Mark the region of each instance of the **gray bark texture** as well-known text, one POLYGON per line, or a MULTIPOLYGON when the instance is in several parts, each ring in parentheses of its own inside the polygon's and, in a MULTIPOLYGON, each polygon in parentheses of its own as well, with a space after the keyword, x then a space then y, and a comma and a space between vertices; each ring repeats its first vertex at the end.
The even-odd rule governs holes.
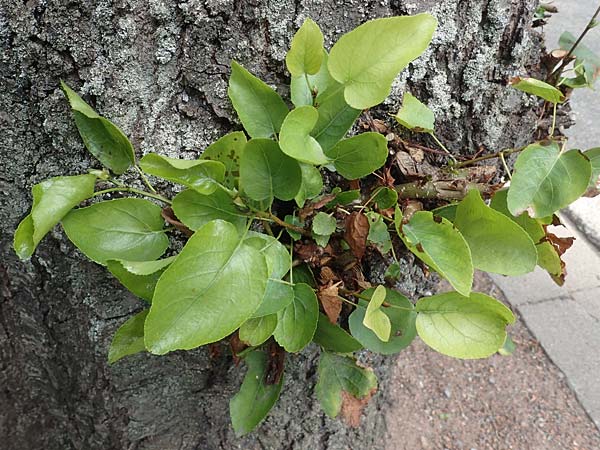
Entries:
MULTIPOLYGON (((245 369, 234 365, 224 343, 222 356, 211 359, 205 349, 173 353, 161 358, 141 353, 110 367, 105 358, 114 330, 141 306, 139 302, 118 285, 106 270, 88 261, 65 239, 58 226, 41 244, 29 262, 19 262, 11 248, 13 231, 31 206, 30 186, 52 176, 83 173, 99 164, 84 150, 58 83, 63 78, 100 112, 118 124, 131 138, 139 156, 152 150, 169 156, 193 157, 220 135, 240 127, 226 95, 230 60, 235 59, 285 94, 288 79, 283 59, 294 31, 309 15, 321 25, 329 47, 340 35, 368 19, 429 11, 441 22, 430 49, 400 76, 384 109, 395 110, 407 88, 435 110, 440 136, 455 153, 473 153, 482 146, 489 151, 525 144, 535 130, 535 117, 529 97, 505 87, 508 77, 533 70, 539 64, 540 39, 529 27, 537 0, 342 0, 200 0, 178 1, 156 0, 0 0, 0 121, 2 132, 0 147, 0 447, 7 450, 128 449, 161 450, 276 449, 305 450, 380 449, 388 418, 395 407, 386 398, 386 373, 394 364, 365 353, 361 358, 376 367, 381 387, 364 412, 361 428, 354 429, 324 416, 313 395, 318 353, 315 347, 287 360, 284 389, 280 401, 258 431, 240 440, 234 434, 228 419, 228 400, 238 389, 245 369)), ((409 255, 404 255, 400 290, 415 300, 433 287, 409 255)), ((365 271, 374 281, 382 277, 382 261, 367 261, 365 271)))

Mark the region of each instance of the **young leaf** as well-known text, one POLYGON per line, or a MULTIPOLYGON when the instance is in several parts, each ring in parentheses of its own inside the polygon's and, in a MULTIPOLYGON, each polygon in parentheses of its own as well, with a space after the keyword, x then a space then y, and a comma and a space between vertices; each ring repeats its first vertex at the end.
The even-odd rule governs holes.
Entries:
POLYGON ((512 87, 527 93, 535 95, 553 104, 562 103, 565 99, 565 98, 561 91, 549 84, 533 78, 524 78, 516 77, 511 80, 512 87))
POLYGON ((509 275, 520 275, 533 271, 537 262, 537 253, 534 243, 526 232, 518 225, 503 214, 492 209, 485 204, 477 190, 471 190, 463 200, 458 205, 454 224, 467 242, 471 251, 473 266, 484 271, 509 275))
POLYGON ((125 287, 135 295, 151 303, 157 281, 168 266, 174 261, 175 257, 169 257, 155 261, 146 261, 140 262, 136 261, 110 260, 106 261, 107 268, 125 287))
POLYGON ((95 175, 87 174, 87 175, 56 177, 45 180, 32 188, 33 203, 30 214, 23 219, 15 232, 13 245, 16 253, 20 259, 26 259, 30 257, 41 240, 70 210, 86 199, 93 195, 96 179, 95 175))
MULTIPOLYGON (((416 335, 416 330, 415 326, 416 314, 412 309, 414 308, 412 303, 404 296, 396 291, 386 288, 386 303, 393 305, 380 310, 389 317, 391 328, 390 339, 386 342, 382 341, 373 331, 365 326, 363 322, 365 315, 367 304, 363 299, 359 301, 359 306, 352 313, 349 318, 349 325, 351 334, 366 348, 374 352, 387 355, 398 353, 409 345, 416 335), (396 309, 394 306, 401 307, 396 309)), ((376 289, 371 288, 364 291, 362 294, 371 297, 376 289)))
POLYGON ((435 217, 431 211, 417 211, 412 216, 408 223, 402 225, 401 229, 397 229, 398 235, 404 242, 409 250, 448 281, 457 291, 466 296, 470 294, 474 272, 471 252, 465 239, 458 230, 454 228, 451 222, 441 217, 435 217))
POLYGON ((239 162, 242 152, 247 141, 245 134, 241 131, 237 131, 228 134, 222 137, 205 149, 201 156, 201 160, 206 160, 217 161, 221 163, 225 166, 224 184, 227 188, 232 189, 237 188, 237 181, 239 177, 239 162))
POLYGON ((317 122, 312 130, 311 134, 318 142, 324 151, 331 149, 343 138, 359 116, 361 111, 348 105, 345 100, 343 86, 332 80, 329 84, 329 87, 320 94, 316 100, 316 104, 319 115, 317 122))
POLYGON ((504 343, 507 335, 505 328, 507 324, 514 323, 515 319, 511 311, 500 302, 484 294, 478 293, 473 293, 468 297, 462 296, 456 292, 449 292, 420 299, 416 305, 417 316, 416 323, 417 332, 423 341, 435 350, 443 354, 457 358, 468 359, 485 358, 495 353, 504 343))
POLYGON ((144 323, 149 310, 143 310, 130 318, 124 323, 120 327, 116 332, 111 343, 108 355, 108 360, 109 364, 113 364, 123 357, 145 351, 144 340, 144 323))
POLYGON ((178 219, 188 227, 193 230, 197 230, 210 221, 217 219, 221 219, 231 223, 241 232, 245 229, 248 218, 239 211, 229 194, 222 189, 218 189, 209 195, 204 195, 192 190, 188 189, 181 192, 174 197, 172 203, 172 207, 178 219))
POLYGON ((313 219, 312 227, 312 231, 316 234, 321 235, 330 235, 335 232, 336 226, 336 219, 330 215, 323 212, 318 212, 313 219))
POLYGON ((323 351, 319 362, 318 371, 319 378, 315 388, 316 395, 320 402, 323 409, 328 416, 334 418, 339 414, 342 406, 342 393, 345 392, 358 399, 364 398, 377 388, 377 378, 371 369, 358 367, 354 359, 347 357, 323 351))
POLYGON ((117 174, 122 174, 136 161, 132 144, 120 129, 106 118, 100 116, 71 89, 61 80, 61 87, 71 106, 76 125, 86 148, 105 166, 117 174))
POLYGON ((273 333, 277 324, 277 314, 271 314, 260 317, 249 319, 240 326, 239 333, 239 339, 251 346, 257 346, 265 342, 273 333))
POLYGON ((240 163, 240 185, 244 191, 251 199, 259 201, 272 201, 273 197, 286 201, 294 198, 299 191, 302 181, 302 174, 299 163, 282 152, 276 142, 268 139, 252 139, 247 144, 242 155, 240 163))
POLYGON ((362 349, 363 347, 359 342, 338 325, 330 322, 326 315, 319 313, 319 317, 317 327, 313 339, 313 341, 319 345, 325 350, 340 353, 351 353, 362 349))
MULTIPOLYGON (((587 86, 592 87, 600 71, 600 57, 584 44, 579 42, 574 50, 573 49, 572 55, 576 57, 575 66, 580 67, 587 86)), ((559 39, 560 48, 568 51, 572 49, 578 39, 571 32, 564 32, 559 39)))
POLYGON ((308 105, 312 106, 314 99, 313 93, 321 93, 325 92, 327 88, 336 82, 331 77, 327 68, 328 53, 322 48, 322 61, 319 71, 313 75, 307 75, 303 74, 299 76, 292 76, 290 84, 291 98, 293 105, 297 107, 308 105))
POLYGON ((326 155, 333 160, 333 164, 337 172, 344 177, 351 180, 361 178, 370 174, 384 165, 388 155, 387 141, 384 136, 378 133, 370 132, 366 132, 350 138, 342 140, 329 150, 325 151, 326 155))
POLYGON ((372 20, 363 24, 341 37, 331 50, 328 67, 332 77, 344 86, 344 98, 349 105, 360 110, 372 107, 380 103, 389 95, 393 80, 410 62, 418 57, 426 49, 430 42, 437 25, 437 20, 429 14, 419 14, 414 16, 393 17, 372 20))
POLYGON ((302 208, 304 205, 306 200, 313 198, 320 194, 323 188, 323 180, 320 171, 315 167, 308 164, 300 163, 300 166, 302 174, 302 180, 300 189, 294 199, 298 207, 302 208))
POLYGON ((596 147, 598 148, 593 148, 588 150, 583 153, 589 159, 591 166, 591 174, 590 181, 588 187, 594 187, 598 184, 600 176, 600 147, 596 147))
POLYGON ((302 106, 291 111, 286 117, 281 127, 280 138, 280 146, 282 151, 289 156, 299 161, 310 164, 319 165, 327 164, 329 160, 324 154, 320 144, 310 134, 318 120, 319 113, 313 106, 302 106))
POLYGON ((208 195, 213 193, 217 188, 219 183, 224 181, 225 173, 225 167, 223 163, 217 161, 199 160, 188 160, 176 159, 163 156, 153 153, 144 156, 140 161, 140 166, 143 171, 149 174, 157 176, 193 189, 202 194, 208 195))
POLYGON ((391 237, 388 231, 387 225, 380 214, 372 212, 366 213, 370 223, 367 240, 375 244, 382 254, 390 251, 392 246, 391 237))
POLYGON ((395 117, 399 124, 407 128, 416 132, 433 132, 435 119, 433 112, 416 98, 408 92, 404 94, 402 106, 395 117))
POLYGON ((85 208, 76 209, 67 214, 61 222, 68 237, 82 253, 92 260, 105 266, 107 260, 150 261, 156 259, 162 255, 168 246, 169 242, 163 228, 164 221, 161 215, 161 208, 152 202, 143 199, 131 198, 123 198, 114 200, 100 202, 85 208))
POLYGON ((267 276, 267 265, 262 254, 248 245, 244 245, 233 224, 220 220, 214 220, 203 226, 189 239, 176 260, 163 274, 157 284, 151 308, 145 324, 145 341, 147 349, 154 354, 162 354, 179 349, 190 349, 219 340, 230 334, 249 318, 258 307, 265 292, 267 276))
POLYGON ((512 340, 508 334, 507 335, 505 341, 503 345, 498 351, 499 354, 503 356, 511 356, 514 352, 516 349, 515 343, 512 340))
MULTIPOLYGON (((299 227, 303 227, 303 224, 298 217, 290 215, 287 215, 284 217, 284 221, 289 224, 292 225, 299 227)), ((302 235, 298 232, 288 228, 286 228, 286 231, 291 238, 295 241, 301 239, 302 235)))
POLYGON ((232 61, 232 70, 229 82, 228 94, 235 109, 245 129, 252 138, 270 138, 280 131, 281 125, 288 112, 287 107, 279 94, 236 62, 232 61))
POLYGON ((302 76, 306 74, 314 75, 319 71, 323 57, 323 45, 324 39, 321 31, 316 23, 309 18, 307 18, 292 39, 291 46, 286 56, 286 65, 289 71, 292 76, 302 76))
POLYGON ((270 236, 261 233, 249 232, 249 236, 244 242, 245 245, 250 245, 264 255, 267 264, 268 278, 266 290, 264 296, 258 309, 253 313, 252 317, 259 317, 276 313, 286 307, 293 301, 294 295, 293 289, 291 285, 280 281, 288 272, 291 266, 290 256, 288 251, 285 246, 276 239, 270 236))
POLYGON ((275 340, 287 351, 291 353, 295 353, 300 351, 311 342, 317 326, 319 310, 317 298, 314 291, 309 285, 303 283, 299 283, 294 285, 294 300, 284 309, 277 313, 277 318, 278 322, 274 334, 275 340))
POLYGON ((522 151, 516 161, 507 200, 510 212, 516 216, 527 210, 532 217, 543 217, 551 215, 560 209, 567 206, 578 198, 586 191, 591 175, 591 165, 587 158, 578 150, 562 152, 555 142, 548 145, 532 144, 522 151))
POLYGON ((389 317, 382 311, 381 307, 386 297, 387 292, 385 286, 379 285, 372 294, 371 299, 368 303, 363 320, 363 325, 374 332, 381 341, 388 342, 390 337, 391 329, 391 323, 389 317))
POLYGON ((264 419, 278 399, 283 383, 283 376, 277 384, 266 384, 265 379, 268 368, 268 358, 265 353, 258 351, 252 351, 244 359, 248 366, 248 370, 241 386, 240 391, 230 400, 230 414, 232 425, 237 436, 242 436, 253 430, 264 419))

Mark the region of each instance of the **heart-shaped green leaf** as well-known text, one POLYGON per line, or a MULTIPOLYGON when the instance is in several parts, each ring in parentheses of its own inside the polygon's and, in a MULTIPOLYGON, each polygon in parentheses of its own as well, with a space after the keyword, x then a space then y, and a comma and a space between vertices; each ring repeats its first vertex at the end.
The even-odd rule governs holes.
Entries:
POLYGON ((259 351, 253 351, 246 356, 244 360, 249 367, 239 391, 230 401, 230 414, 232 425, 237 436, 245 435, 257 427, 260 422, 264 419, 278 399, 283 382, 282 376, 277 384, 266 384, 265 380, 269 366, 267 355, 259 351))
POLYGON ((351 353, 361 349, 364 347, 359 342, 338 325, 330 322, 326 315, 319 313, 319 317, 317 327, 312 340, 319 345, 325 350, 340 353, 351 353))
POLYGON ((108 360, 109 364, 113 364, 122 358, 126 356, 138 353, 145 351, 144 340, 144 324, 149 310, 143 310, 130 318, 123 324, 119 328, 116 332, 111 343, 108 355, 108 360))
POLYGON ((233 201, 229 194, 222 189, 217 189, 209 195, 203 195, 194 190, 187 189, 181 192, 174 197, 172 203, 173 210, 179 220, 192 230, 196 230, 212 220, 221 219, 231 223, 237 227, 238 231, 243 231, 246 227, 248 217, 241 213, 233 201))
POLYGON ((403 99, 402 107, 395 116, 396 120, 403 126, 416 132, 433 132, 434 128, 435 117, 432 111, 425 105, 412 95, 409 93, 405 93, 403 99))
POLYGON ((385 342, 389 341, 391 330, 391 323, 389 317, 382 311, 381 306, 385 300, 387 292, 384 286, 380 285, 379 284, 373 293, 367 306, 363 320, 363 325, 374 332, 379 339, 385 342))
POLYGON ((545 100, 554 104, 561 103, 565 100, 565 98, 561 91, 555 87, 543 81, 532 78, 525 78, 515 77, 511 82, 512 87, 527 93, 535 95, 545 100))
POLYGON ((367 176, 384 165, 388 155, 387 141, 384 136, 378 133, 370 132, 366 132, 350 138, 342 140, 331 149, 325 152, 327 156, 333 160, 333 164, 338 173, 347 179, 353 180, 367 176))
POLYGON ((82 253, 92 260, 105 266, 107 260, 150 261, 154 260, 161 256, 168 246, 169 242, 164 230, 164 220, 161 215, 161 208, 152 202, 143 199, 131 198, 124 198, 100 202, 87 207, 74 210, 64 217, 62 224, 68 237, 82 253))
POLYGON ((287 351, 291 353, 295 353, 300 351, 311 342, 315 332, 318 320, 319 309, 317 297, 313 289, 305 283, 299 283, 294 285, 294 300, 284 309, 277 313, 278 324, 273 335, 278 343, 287 351))
POLYGON ((311 199, 320 194, 323 189, 323 180, 320 171, 312 165, 301 163, 300 166, 302 174, 302 180, 300 189, 294 199, 297 205, 301 208, 303 207, 307 199, 311 199))
POLYGON ((336 229, 336 219, 330 215, 323 212, 318 212, 313 219, 312 227, 312 231, 317 234, 322 235, 331 235, 336 229))
POLYGON ((399 235, 406 245, 408 249, 434 270, 447 280, 457 291, 466 296, 470 294, 473 278, 474 269, 470 250, 466 240, 450 221, 439 216, 435 216, 429 211, 418 211, 413 214, 408 223, 402 225, 401 229, 397 230, 399 235))
POLYGON ((50 178, 32 187, 33 203, 31 211, 20 223, 15 233, 14 240, 14 249, 20 259, 26 259, 30 257, 41 240, 70 210, 86 199, 93 195, 96 178, 93 174, 50 178))
POLYGON ((206 160, 217 161, 221 163, 225 166, 225 172, 223 184, 230 189, 237 188, 239 175, 239 163, 241 155, 247 141, 245 134, 241 131, 230 133, 220 138, 205 149, 200 158, 206 160))
POLYGON ((286 56, 286 65, 292 76, 302 76, 305 74, 315 75, 320 69, 323 57, 323 45, 324 39, 321 31, 318 25, 308 17, 295 34, 292 40, 290 49, 286 56))
POLYGON ((251 139, 247 144, 243 152, 240 163, 240 185, 244 192, 253 200, 270 202, 274 197, 286 201, 294 198, 300 189, 302 178, 302 173, 298 161, 288 156, 281 151, 277 143, 268 139, 251 139))
POLYGON ((377 388, 377 378, 371 369, 359 367, 354 359, 347 357, 323 351, 320 360, 318 368, 318 381, 315 387, 315 393, 320 402, 323 409, 328 416, 333 418, 337 416, 341 409, 343 397, 341 393, 345 392, 358 399, 364 398, 377 388))
POLYGON ((578 198, 586 191, 591 175, 591 165, 587 158, 578 150, 562 152, 555 142, 548 145, 532 144, 522 151, 515 163, 513 175, 509 189, 507 201, 510 212, 516 216, 527 210, 534 217, 543 217, 551 215, 560 209, 567 206, 578 198))
POLYGON ((310 164, 319 165, 327 164, 329 160, 324 154, 320 144, 310 134, 318 120, 319 114, 317 110, 311 106, 302 106, 291 111, 286 117, 282 125, 280 135, 280 147, 283 152, 289 156, 299 161, 310 164))
POLYGON ((484 271, 509 275, 520 275, 533 271, 537 262, 537 253, 534 243, 527 233, 517 224, 501 213, 492 209, 485 204, 477 190, 471 190, 459 204, 456 211, 455 225, 469 245, 474 267, 484 271))
POLYGON ((76 93, 61 81, 61 87, 71 106, 76 125, 86 147, 103 165, 117 174, 123 174, 135 161, 135 157, 133 147, 130 141, 119 128, 107 119, 99 115, 76 93))
POLYGON ((217 188, 219 183, 224 181, 225 173, 225 167, 223 163, 217 161, 201 160, 188 160, 176 159, 163 156, 153 153, 144 156, 140 161, 140 166, 144 172, 151 174, 185 186, 193 189, 202 194, 212 194, 217 188))
POLYGON ((507 336, 505 328, 507 324, 514 323, 515 319, 511 311, 500 302, 484 294, 478 293, 473 293, 468 297, 462 296, 456 292, 449 292, 420 299, 416 305, 417 316, 416 323, 417 332, 426 344, 439 352, 452 357, 465 359, 486 358, 499 350, 503 345, 507 336))
POLYGON ((236 62, 232 61, 232 70, 229 82, 228 94, 235 109, 245 129, 252 138, 270 138, 279 132, 282 123, 288 112, 288 108, 277 92, 249 72, 236 62))
POLYGON ((249 319, 240 326, 239 335, 240 340, 251 346, 257 346, 265 342, 273 333, 277 324, 277 314, 271 314, 263 316, 249 319))
POLYGON ((152 305, 145 326, 145 340, 147 349, 154 354, 162 354, 179 349, 190 349, 222 339, 233 332, 254 313, 263 298, 267 279, 267 266, 264 256, 251 246, 245 245, 232 224, 221 220, 208 222, 189 239, 178 257, 163 274, 157 283, 152 305))
POLYGON ((136 261, 108 260, 106 263, 108 269, 121 283, 124 286, 135 295, 151 303, 157 281, 168 266, 173 262, 176 257, 174 256, 155 261, 136 261))
MULTIPOLYGON (((390 303, 390 307, 382 308, 381 311, 389 318, 391 325, 390 339, 386 342, 382 341, 372 330, 366 327, 363 323, 367 306, 367 302, 360 300, 359 305, 352 313, 349 318, 349 325, 351 333, 364 347, 374 352, 382 354, 394 354, 399 352, 408 346, 412 341, 416 335, 416 330, 415 326, 416 314, 413 310, 413 305, 408 299, 398 292, 391 289, 386 289, 386 303, 390 303)), ((376 289, 371 288, 362 292, 363 296, 371 297, 376 289)))
POLYGON ((363 24, 341 37, 331 50, 328 65, 332 77, 345 86, 344 95, 347 103, 357 109, 367 109, 380 103, 389 95, 393 80, 410 62, 418 57, 429 45, 437 25, 437 20, 429 14, 419 14, 414 16, 392 17, 372 20, 363 24))

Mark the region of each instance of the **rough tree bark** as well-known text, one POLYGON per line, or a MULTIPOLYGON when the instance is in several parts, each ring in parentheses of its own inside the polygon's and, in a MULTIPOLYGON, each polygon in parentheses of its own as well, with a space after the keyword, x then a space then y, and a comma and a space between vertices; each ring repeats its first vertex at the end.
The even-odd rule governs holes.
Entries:
MULTIPOLYGON (((141 305, 102 268, 86 261, 57 230, 45 239, 30 262, 18 262, 11 248, 13 230, 31 205, 30 186, 50 176, 81 173, 98 164, 88 156, 78 137, 58 83, 62 78, 83 94, 97 110, 120 125, 132 139, 139 155, 152 150, 171 156, 193 156, 220 135, 238 126, 226 96, 230 59, 236 59, 265 80, 285 91, 284 55, 293 32, 307 15, 317 20, 325 32, 328 45, 341 34, 369 18, 429 11, 441 21, 431 48, 397 80, 388 107, 394 110, 407 86, 435 110, 441 138, 457 153, 472 153, 481 146, 491 150, 525 144, 536 128, 525 96, 505 87, 506 79, 538 64, 541 41, 529 26, 536 0, 385 0, 381 1, 239 0, 88 0, 0 1, 0 84, 0 161, 0 441, 6 449, 205 449, 311 449, 380 448, 389 409, 385 393, 387 362, 376 360, 382 387, 365 411, 361 428, 355 430, 325 417, 313 397, 316 351, 310 350, 288 360, 284 391, 278 405, 257 433, 241 440, 234 437, 228 418, 228 399, 237 391, 243 372, 224 351, 222 357, 211 360, 203 349, 160 357, 140 354, 109 368, 105 359, 112 332, 141 305)), ((414 299, 432 287, 407 255, 399 288, 414 299)), ((374 279, 382 275, 376 261, 367 268, 374 279)))

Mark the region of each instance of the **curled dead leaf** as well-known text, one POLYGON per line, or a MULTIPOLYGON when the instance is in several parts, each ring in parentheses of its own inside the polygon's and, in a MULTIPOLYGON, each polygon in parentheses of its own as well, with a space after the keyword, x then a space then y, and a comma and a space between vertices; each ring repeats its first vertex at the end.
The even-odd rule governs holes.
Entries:
POLYGON ((350 247, 353 253, 358 259, 362 259, 366 250, 368 233, 369 233, 370 226, 368 218, 361 212, 352 212, 346 219, 346 224, 344 238, 350 247))
POLYGON ((345 391, 342 391, 342 397, 341 416, 349 426, 356 428, 360 426, 360 422, 362 411, 377 390, 375 387, 366 396, 361 399, 355 397, 345 391))
POLYGON ((329 320, 332 324, 336 324, 342 309, 342 303, 338 296, 340 282, 321 287, 318 292, 317 295, 323 307, 323 309, 329 320))

